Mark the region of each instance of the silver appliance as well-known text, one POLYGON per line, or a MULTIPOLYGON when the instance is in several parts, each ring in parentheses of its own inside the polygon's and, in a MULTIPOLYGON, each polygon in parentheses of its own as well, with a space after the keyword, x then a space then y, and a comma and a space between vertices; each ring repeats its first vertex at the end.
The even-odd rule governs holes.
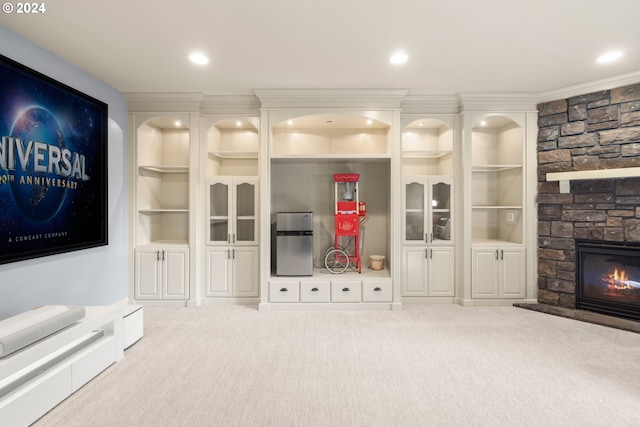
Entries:
POLYGON ((313 275, 313 212, 282 212, 276 214, 276 275, 281 276, 309 276, 313 275))

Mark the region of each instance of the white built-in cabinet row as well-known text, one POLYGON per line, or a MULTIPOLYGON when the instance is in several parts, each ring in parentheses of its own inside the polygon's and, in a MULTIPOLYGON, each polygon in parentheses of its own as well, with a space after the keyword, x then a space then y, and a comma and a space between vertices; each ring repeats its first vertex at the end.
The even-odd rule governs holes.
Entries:
MULTIPOLYGON (((532 134, 526 113, 493 113, 403 118, 400 147, 396 149, 390 124, 342 126, 337 132, 324 129, 342 114, 320 114, 323 129, 309 128, 309 119, 301 130, 292 129, 291 120, 269 125, 268 144, 260 137, 258 116, 235 119, 190 114, 162 115, 130 113, 135 158, 133 228, 134 269, 132 299, 137 301, 170 300, 194 301, 221 298, 278 304, 357 303, 399 303, 432 299, 467 303, 474 300, 517 300, 532 297, 527 287, 526 227, 527 207, 526 156, 527 136, 532 134), (329 186, 325 183, 309 186, 309 177, 292 174, 317 174, 346 166, 368 177, 381 172, 388 185, 381 186, 381 195, 369 192, 370 206, 384 205, 386 210, 372 212, 364 244, 386 255, 385 277, 316 277, 302 278, 260 277, 272 269, 260 265, 272 262, 260 248, 271 243, 260 230, 260 203, 270 202, 270 215, 289 207, 287 199, 310 199, 309 193, 329 186), (270 165, 270 186, 262 186, 261 165, 270 165), (402 206, 396 211, 390 204, 393 199, 402 206), (269 188, 270 194, 260 194, 260 189, 269 188), (387 171, 400 170, 398 176, 387 171), (397 200, 391 195, 399 190, 397 200)), ((311 206, 319 219, 325 206, 311 206)), ((321 222, 317 227, 331 230, 331 226, 321 222)))

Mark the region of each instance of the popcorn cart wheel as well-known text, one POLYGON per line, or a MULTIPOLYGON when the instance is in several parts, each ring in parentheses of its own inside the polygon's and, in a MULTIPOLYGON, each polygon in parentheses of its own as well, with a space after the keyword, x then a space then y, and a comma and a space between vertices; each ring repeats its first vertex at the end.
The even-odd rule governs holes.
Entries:
POLYGON ((350 258, 348 254, 343 250, 335 247, 331 247, 327 252, 324 260, 325 266, 327 270, 334 274, 340 274, 345 272, 349 268, 350 264, 350 258))

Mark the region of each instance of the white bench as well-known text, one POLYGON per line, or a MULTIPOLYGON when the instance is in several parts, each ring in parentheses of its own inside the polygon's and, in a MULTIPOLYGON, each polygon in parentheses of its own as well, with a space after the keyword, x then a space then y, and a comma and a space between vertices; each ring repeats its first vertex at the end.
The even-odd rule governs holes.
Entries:
POLYGON ((40 335, 52 329, 57 325, 47 324, 47 318, 60 327, 69 321, 60 321, 59 315, 69 311, 58 308, 49 310, 49 314, 38 312, 22 314, 0 323, 0 340, 4 337, 2 353, 6 355, 0 359, 0 420, 10 426, 28 426, 116 361, 124 357, 124 350, 143 336, 143 311, 141 306, 126 305, 83 307, 84 318, 33 341, 40 335), (15 346, 27 343, 21 349, 15 346))

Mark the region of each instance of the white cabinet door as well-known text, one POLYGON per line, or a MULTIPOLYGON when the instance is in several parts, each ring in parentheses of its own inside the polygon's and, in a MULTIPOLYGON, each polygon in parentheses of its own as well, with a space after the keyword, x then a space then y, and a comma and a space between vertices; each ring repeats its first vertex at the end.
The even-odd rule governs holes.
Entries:
POLYGON ((210 297, 231 296, 232 274, 231 248, 209 248, 207 251, 206 285, 206 296, 210 297))
POLYGON ((499 296, 498 248, 472 248, 472 298, 498 298, 499 296))
POLYGON ((163 250, 161 263, 163 274, 163 299, 187 299, 189 294, 189 270, 188 249, 171 249, 169 250, 163 250))
POLYGON ((525 292, 524 249, 501 249, 500 258, 501 281, 500 296, 503 298, 525 298, 525 292))
POLYGON ((428 296, 454 296, 454 251, 453 247, 433 247, 429 249, 429 271, 428 296))
POLYGON ((440 296, 454 296, 454 251, 453 247, 439 247, 407 247, 403 248, 402 263, 402 275, 401 288, 402 296, 407 297, 440 296))
POLYGON ((135 278, 134 298, 139 299, 162 299, 161 280, 161 271, 159 267, 159 249, 136 249, 135 278))
POLYGON ((221 247, 219 248, 208 248, 207 253, 206 290, 206 297, 257 297, 259 292, 259 253, 257 247, 221 247))
POLYGON ((402 296, 410 297, 413 296, 427 296, 428 268, 428 249, 425 247, 409 247, 403 248, 402 257, 402 275, 401 288, 402 296))
POLYGON ((472 298, 525 298, 524 248, 477 247, 472 249, 472 298))
POLYGON ((189 299, 189 257, 187 248, 167 248, 160 247, 156 248, 136 248, 135 283, 134 298, 142 300, 167 299, 189 299))
POLYGON ((237 247, 233 250, 233 279, 232 292, 233 296, 244 297, 258 297, 259 283, 258 277, 259 265, 258 247, 237 247))

